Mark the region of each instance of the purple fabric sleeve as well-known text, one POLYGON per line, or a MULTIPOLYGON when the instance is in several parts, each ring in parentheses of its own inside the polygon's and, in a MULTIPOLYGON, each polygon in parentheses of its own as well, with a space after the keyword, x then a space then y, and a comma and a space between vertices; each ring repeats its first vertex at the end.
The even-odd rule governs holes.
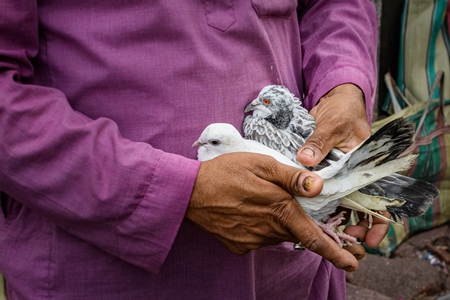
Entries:
POLYGON ((2 94, 0 105, 0 134, 2 141, 0 148, 0 189, 20 202, 45 216, 69 232, 128 262, 153 272, 157 272, 167 256, 184 216, 199 165, 198 161, 160 151, 145 143, 135 142, 122 138, 116 123, 103 117, 93 120, 73 110, 62 93, 54 89, 27 84, 34 74, 28 58, 36 54, 37 41, 36 18, 29 15, 37 14, 36 9, 31 9, 33 1, 8 1, 5 9, 10 10, 10 19, 1 22, 0 87, 2 94))
POLYGON ((369 122, 372 120, 373 108, 376 92, 377 75, 376 68, 377 38, 377 20, 375 8, 372 2, 368 0, 342 1, 324 1, 313 0, 307 1, 300 17, 300 34, 302 41, 304 92, 307 95, 304 102, 307 108, 311 109, 323 95, 338 85, 346 83, 353 83, 361 88, 365 96, 366 106, 366 111, 369 122), (359 24, 370 24, 371 26, 363 26, 359 24), (359 5, 354 4, 359 1, 359 5))

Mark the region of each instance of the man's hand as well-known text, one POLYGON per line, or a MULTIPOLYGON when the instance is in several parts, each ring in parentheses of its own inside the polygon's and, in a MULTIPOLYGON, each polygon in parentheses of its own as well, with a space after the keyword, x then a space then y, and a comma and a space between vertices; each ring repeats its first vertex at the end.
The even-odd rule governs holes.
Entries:
MULTIPOLYGON (((348 152, 370 136, 371 130, 367 120, 364 97, 362 91, 356 86, 352 84, 343 84, 328 92, 309 113, 316 119, 317 125, 315 131, 298 152, 297 157, 300 163, 307 166, 313 166, 322 161, 332 148, 337 148, 344 152, 348 152)), ((357 237, 361 242, 365 242, 368 247, 375 248, 381 241, 386 234, 388 229, 388 224, 384 221, 374 218, 374 222, 372 228, 368 229, 368 225, 366 220, 361 221, 356 225, 346 228, 345 232, 357 237)), ((345 248, 352 253, 360 260, 365 254, 365 248, 361 245, 355 245, 345 248)))
POLYGON ((356 270, 358 263, 354 256, 340 247, 337 243, 324 233, 310 217, 305 214, 301 207, 292 195, 311 197, 318 195, 322 189, 323 183, 320 177, 311 172, 281 164, 271 157, 263 155, 250 153, 233 153, 223 155, 211 160, 203 162, 199 170, 186 217, 208 232, 214 235, 232 252, 238 254, 244 254, 252 250, 286 241, 294 243, 301 242, 305 247, 331 261, 336 267, 351 271, 356 270))
POLYGON ((325 158, 332 148, 337 148, 344 152, 348 152, 368 137, 370 136, 371 132, 370 126, 368 125, 365 108, 365 103, 362 91, 356 86, 352 84, 343 84, 328 92, 310 112, 317 122, 316 128, 311 136, 299 150, 297 156, 300 163, 307 166, 315 166, 325 158))

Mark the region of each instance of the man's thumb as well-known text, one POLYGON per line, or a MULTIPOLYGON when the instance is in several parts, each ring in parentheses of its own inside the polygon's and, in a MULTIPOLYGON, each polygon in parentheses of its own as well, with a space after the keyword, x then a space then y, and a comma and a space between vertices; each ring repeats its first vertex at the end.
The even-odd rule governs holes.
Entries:
POLYGON ((332 140, 323 139, 319 133, 315 131, 308 139, 302 147, 298 150, 297 154, 297 158, 299 162, 303 165, 308 166, 315 166, 320 163, 333 148, 333 144, 332 140))

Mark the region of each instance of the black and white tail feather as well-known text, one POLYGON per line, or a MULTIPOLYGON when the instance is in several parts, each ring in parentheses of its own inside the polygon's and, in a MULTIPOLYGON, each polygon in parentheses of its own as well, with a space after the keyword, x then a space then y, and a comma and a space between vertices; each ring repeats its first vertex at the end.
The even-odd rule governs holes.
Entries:
MULTIPOLYGON (((397 157, 412 144, 412 139, 414 131, 412 126, 403 118, 399 118, 387 124, 357 147, 343 156, 336 162, 315 172, 328 183, 324 188, 319 196, 302 202, 302 206, 306 211, 310 207, 316 207, 319 202, 326 206, 324 199, 329 197, 332 199, 340 199, 338 205, 360 211, 392 222, 377 211, 389 211, 390 206, 401 205, 404 201, 385 202, 380 196, 365 197, 364 205, 358 201, 362 193, 360 189, 374 183, 387 176, 392 176, 393 173, 403 171, 409 168, 416 157, 412 155, 401 157, 397 157)), ((315 212, 310 212, 312 217, 321 221, 325 220, 330 214, 322 213, 322 209, 315 212)))
MULTIPOLYGON (((414 127, 403 118, 399 118, 387 124, 352 151, 348 153, 338 161, 339 163, 350 153, 348 160, 333 176, 337 181, 348 176, 353 177, 369 177, 374 179, 371 183, 343 197, 340 206, 364 212, 394 223, 401 221, 401 217, 413 217, 421 215, 427 210, 439 195, 439 190, 433 185, 427 182, 407 177, 396 173, 408 170, 416 157, 412 155, 398 157, 413 143, 414 127), (393 219, 388 219, 382 216, 378 211, 388 211, 393 219)), ((327 176, 330 169, 334 169, 334 164, 317 172, 320 176, 327 176)))

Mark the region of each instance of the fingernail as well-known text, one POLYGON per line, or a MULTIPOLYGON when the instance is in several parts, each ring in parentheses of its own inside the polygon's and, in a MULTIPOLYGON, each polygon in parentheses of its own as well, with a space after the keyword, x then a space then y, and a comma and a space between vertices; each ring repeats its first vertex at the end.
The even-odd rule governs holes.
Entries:
POLYGON ((354 257, 358 260, 362 260, 360 259, 364 258, 365 255, 360 253, 356 253, 352 255, 354 255, 354 257))
POLYGON ((308 192, 313 188, 315 179, 314 178, 309 176, 305 178, 302 184, 304 190, 308 192))
POLYGON ((348 272, 352 272, 356 271, 356 268, 352 266, 348 266, 343 269, 348 272))
POLYGON ((311 149, 307 148, 303 149, 301 153, 310 157, 310 158, 314 158, 315 154, 314 153, 311 149))

